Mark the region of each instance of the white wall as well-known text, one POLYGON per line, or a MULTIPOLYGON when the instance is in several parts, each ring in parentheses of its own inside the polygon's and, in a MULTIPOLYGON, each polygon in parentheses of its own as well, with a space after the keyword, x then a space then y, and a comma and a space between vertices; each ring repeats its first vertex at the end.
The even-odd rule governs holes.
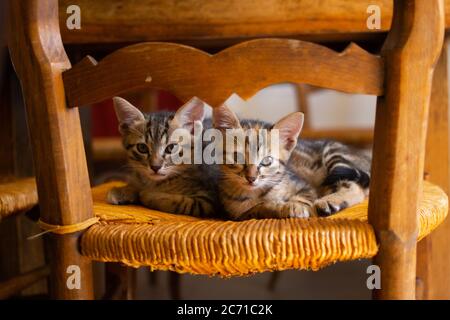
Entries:
MULTIPOLYGON (((308 118, 311 122, 310 125, 315 128, 360 127, 371 127, 374 121, 376 97, 363 95, 351 95, 329 90, 319 90, 309 94, 310 113, 308 118)), ((246 102, 236 95, 234 95, 228 99, 227 104, 231 108, 240 116, 244 118, 254 118, 272 122, 289 113, 297 110, 297 99, 295 87, 289 84, 281 84, 272 86, 262 90, 246 102)))

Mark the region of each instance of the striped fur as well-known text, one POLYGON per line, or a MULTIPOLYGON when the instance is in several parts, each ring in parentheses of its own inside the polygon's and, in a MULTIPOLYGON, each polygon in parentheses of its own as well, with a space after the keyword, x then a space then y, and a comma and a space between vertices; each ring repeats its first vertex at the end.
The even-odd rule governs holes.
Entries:
MULTIPOLYGON (((204 165, 183 164, 175 165, 166 151, 171 142, 169 138, 171 132, 177 128, 183 128, 192 130, 194 122, 203 120, 203 104, 198 100, 190 101, 176 113, 156 113, 144 115, 125 100, 116 98, 115 105, 120 124, 124 147, 128 153, 128 166, 131 170, 130 182, 127 186, 111 190, 108 195, 108 202, 116 204, 140 202, 150 208, 172 213, 206 217, 219 217, 224 213, 227 218, 235 220, 258 218, 308 217, 318 215, 326 216, 362 201, 369 191, 371 155, 334 141, 318 140, 298 140, 303 118, 299 112, 289 115, 273 125, 268 123, 252 120, 239 120, 225 105, 214 109, 212 126, 221 130, 225 133, 226 129, 242 130, 253 129, 257 131, 278 129, 281 133, 280 152, 275 153, 270 150, 270 138, 267 142, 265 153, 260 153, 254 163, 249 162, 248 139, 244 143, 243 164, 204 165)), ((225 152, 225 158, 241 156, 225 152)), ((205 120, 205 126, 211 126, 210 122, 205 120)))
MULTIPOLYGON (((245 140, 245 148, 246 152, 245 163, 239 164, 225 164, 219 165, 219 172, 218 185, 220 202, 228 218, 235 220, 240 220, 252 218, 278 218, 297 217, 306 218, 314 215, 314 201, 317 197, 315 190, 307 181, 299 176, 289 167, 289 158, 295 143, 289 146, 289 141, 283 143, 281 152, 277 153, 270 149, 270 138, 266 144, 267 150, 258 157, 257 161, 250 163, 248 155, 249 142, 245 140)), ((231 129, 238 130, 254 129, 258 132, 263 129, 270 130, 278 125, 273 126, 265 122, 250 120, 239 120, 225 105, 213 110, 213 127, 223 130, 231 129)), ((279 123, 292 123, 291 119, 282 119, 279 123)), ((299 113, 291 116, 295 120, 299 117, 299 113)), ((295 138, 302 129, 299 125, 295 138)), ((226 149, 225 154, 230 151, 226 149)), ((258 143, 258 151, 260 146, 258 143)))
POLYGON ((245 177, 251 165, 247 162, 240 165, 220 165, 219 186, 219 195, 222 206, 229 217, 234 219, 299 217, 309 217, 315 215, 328 216, 347 207, 361 202, 369 191, 371 155, 351 148, 338 142, 321 140, 297 140, 300 130, 295 125, 295 121, 303 121, 295 114, 289 115, 274 125, 259 121, 249 120, 239 120, 234 113, 224 105, 214 110, 213 117, 214 127, 221 129, 262 129, 283 128, 290 132, 290 145, 286 142, 281 148, 278 159, 274 159, 274 165, 279 169, 270 171, 265 167, 260 165, 256 166, 257 183, 250 183, 245 177))
POLYGON ((352 148, 341 143, 327 140, 299 140, 291 156, 289 163, 290 167, 299 175, 305 178, 317 190, 318 198, 315 202, 316 211, 318 215, 323 216, 331 215, 345 208, 362 202, 369 192, 371 160, 371 154, 368 152, 352 148))
POLYGON ((120 129, 123 139, 123 145, 128 154, 128 167, 131 171, 129 184, 125 187, 112 189, 108 194, 108 202, 115 204, 135 203, 139 202, 149 208, 171 213, 207 217, 213 215, 216 194, 214 180, 208 178, 212 171, 204 165, 179 164, 175 165, 172 161, 168 147, 172 142, 169 138, 172 131, 178 128, 192 128, 194 121, 203 121, 203 103, 197 99, 193 99, 175 113, 153 113, 144 115, 138 110, 122 99, 116 97, 115 102, 116 111, 120 124, 120 129))

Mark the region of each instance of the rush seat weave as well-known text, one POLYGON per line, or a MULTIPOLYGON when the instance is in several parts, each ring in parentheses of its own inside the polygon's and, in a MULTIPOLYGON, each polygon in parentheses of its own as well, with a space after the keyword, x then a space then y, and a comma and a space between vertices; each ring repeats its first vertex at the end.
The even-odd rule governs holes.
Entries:
MULTIPOLYGON (((292 269, 309 269, 316 270, 336 262, 373 257, 377 252, 377 244, 373 229, 367 222, 367 201, 359 205, 349 208, 330 218, 252 220, 240 222, 209 220, 160 212, 133 205, 120 206, 110 205, 105 202, 105 197, 108 190, 120 183, 108 183, 93 189, 94 211, 101 221, 84 232, 81 239, 81 248, 82 254, 98 261, 109 262, 119 262, 132 267, 148 266, 154 269, 206 275, 236 276, 259 272, 292 269)), ((419 206, 419 238, 423 238, 441 223, 447 215, 448 201, 446 194, 438 187, 425 182, 422 199, 419 206)))
POLYGON ((0 220, 14 214, 29 210, 34 206, 38 204, 38 199, 36 183, 34 178, 22 178, 24 179, 4 180, 0 181, 0 220))

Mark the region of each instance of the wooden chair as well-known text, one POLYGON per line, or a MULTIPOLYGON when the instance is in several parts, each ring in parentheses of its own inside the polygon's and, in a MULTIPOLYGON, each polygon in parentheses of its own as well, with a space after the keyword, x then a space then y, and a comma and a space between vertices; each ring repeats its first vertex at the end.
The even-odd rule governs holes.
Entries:
MULTIPOLYGON (((10 177, 0 178, 0 222, 1 224, 3 219, 9 219, 16 215, 22 214, 30 210, 38 204, 37 192, 35 180, 34 178, 14 178, 10 177)), ((49 266, 42 266, 31 271, 17 275, 5 280, 0 281, 0 299, 4 299, 19 293, 24 289, 43 279, 49 275, 50 271, 49 266)), ((10 242, 14 242, 11 238, 10 242)), ((8 257, 10 260, 12 257, 8 257)))
MULTIPOLYGON (((21 261, 20 257, 26 255, 28 251, 38 247, 35 243, 24 248, 20 245, 27 240, 22 238, 20 233, 28 231, 27 227, 34 225, 22 216, 31 211, 37 212, 38 199, 35 178, 26 178, 31 174, 22 169, 27 166, 32 167, 31 158, 28 164, 21 156, 25 156, 23 150, 19 151, 27 141, 17 131, 14 124, 19 122, 25 126, 25 116, 21 112, 23 107, 16 104, 15 97, 17 81, 12 75, 14 75, 7 51, 6 40, 0 34, 0 135, 1 139, 0 150, 0 286, 0 299, 8 298, 17 294, 48 276, 50 272, 49 267, 45 266, 45 262, 35 257, 31 258, 26 261, 21 261), (17 120, 22 116, 21 121, 17 120)), ((26 292, 33 295, 38 294, 41 286, 39 285, 26 292)), ((0 12, 6 11, 3 1, 0 5, 0 12)))
POLYGON ((318 269, 335 262, 374 257, 374 262, 381 267, 381 289, 374 291, 374 297, 384 299, 414 299, 416 290, 416 242, 427 235, 445 219, 448 207, 447 197, 441 189, 423 180, 426 128, 433 70, 441 49, 444 35, 444 1, 410 0, 395 0, 393 24, 380 57, 371 54, 352 44, 341 54, 319 45, 298 40, 278 39, 259 39, 240 43, 212 56, 191 47, 172 43, 143 43, 118 50, 98 63, 89 56, 71 68, 61 40, 58 17, 58 0, 10 1, 13 36, 9 43, 12 59, 23 88, 31 134, 41 210, 41 226, 51 232, 47 236, 51 265, 50 285, 52 297, 74 299, 93 297, 91 260, 119 262, 132 266, 149 266, 154 269, 214 275, 235 276, 258 272, 291 269, 318 269), (172 215, 135 206, 112 206, 105 203, 105 194, 114 184, 102 185, 91 192, 82 141, 77 105, 84 105, 140 88, 155 87, 167 89, 184 101, 196 95, 215 107, 235 92, 246 99, 262 88, 278 82, 305 83, 352 93, 365 93, 379 96, 374 137, 374 154, 370 198, 369 202, 347 209, 331 218, 272 220, 254 220, 242 222, 200 220, 192 217, 172 215), (72 291, 66 286, 68 266, 80 267, 81 287, 72 291))
POLYGON ((37 193, 35 178, 26 178, 0 177, 0 221, 14 215, 28 211, 38 204, 38 200, 37 193))

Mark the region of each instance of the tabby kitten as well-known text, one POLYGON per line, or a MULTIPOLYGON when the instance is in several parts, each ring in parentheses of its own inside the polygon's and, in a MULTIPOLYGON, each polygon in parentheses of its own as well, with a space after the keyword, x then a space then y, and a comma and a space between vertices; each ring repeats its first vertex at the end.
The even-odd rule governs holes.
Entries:
POLYGON ((288 162, 296 143, 303 124, 303 114, 299 112, 291 114, 282 119, 272 126, 265 122, 250 120, 239 120, 233 112, 224 105, 213 109, 213 127, 222 131, 223 135, 227 138, 240 131, 246 132, 250 129, 255 130, 258 136, 263 129, 270 131, 266 141, 258 141, 257 148, 259 152, 251 162, 249 139, 245 139, 244 144, 240 150, 244 151, 243 155, 237 154, 236 149, 224 148, 224 157, 236 160, 239 156, 243 160, 239 163, 219 165, 218 185, 220 202, 228 218, 235 220, 241 220, 253 218, 278 218, 297 217, 304 218, 312 216, 314 212, 313 202, 318 197, 313 187, 298 175, 289 167, 288 162), (279 129, 279 150, 271 150, 270 133, 272 129, 279 129))
POLYGON ((209 171, 204 165, 186 164, 174 164, 171 155, 180 151, 181 146, 178 141, 173 141, 171 134, 178 128, 188 129, 193 140, 194 125, 201 127, 204 116, 204 103, 197 98, 193 98, 183 106, 175 113, 164 112, 144 114, 131 104, 122 98, 114 97, 114 103, 115 111, 120 124, 119 129, 123 139, 123 145, 127 151, 129 166, 132 170, 129 184, 124 187, 114 188, 107 194, 107 201, 112 204, 140 203, 149 208, 171 213, 206 217, 213 215, 216 192, 213 179, 208 179, 209 171))
POLYGON ((221 130, 232 129, 279 129, 280 145, 279 159, 272 155, 273 151, 268 148, 267 153, 259 159, 256 165, 249 164, 247 160, 244 165, 220 165, 219 187, 221 204, 232 219, 262 218, 307 217, 315 215, 327 216, 352 205, 362 202, 368 192, 370 177, 370 154, 355 150, 338 142, 319 140, 298 140, 303 122, 303 114, 298 112, 288 115, 273 125, 264 122, 251 120, 239 120, 233 112, 224 105, 213 110, 213 126, 221 130))
POLYGON ((328 216, 346 208, 362 202, 368 196, 369 192, 371 161, 371 151, 362 150, 351 147, 335 141, 325 140, 300 140, 291 155, 289 166, 300 176, 307 180, 317 191, 319 197, 314 203, 318 215, 323 216, 328 216))

